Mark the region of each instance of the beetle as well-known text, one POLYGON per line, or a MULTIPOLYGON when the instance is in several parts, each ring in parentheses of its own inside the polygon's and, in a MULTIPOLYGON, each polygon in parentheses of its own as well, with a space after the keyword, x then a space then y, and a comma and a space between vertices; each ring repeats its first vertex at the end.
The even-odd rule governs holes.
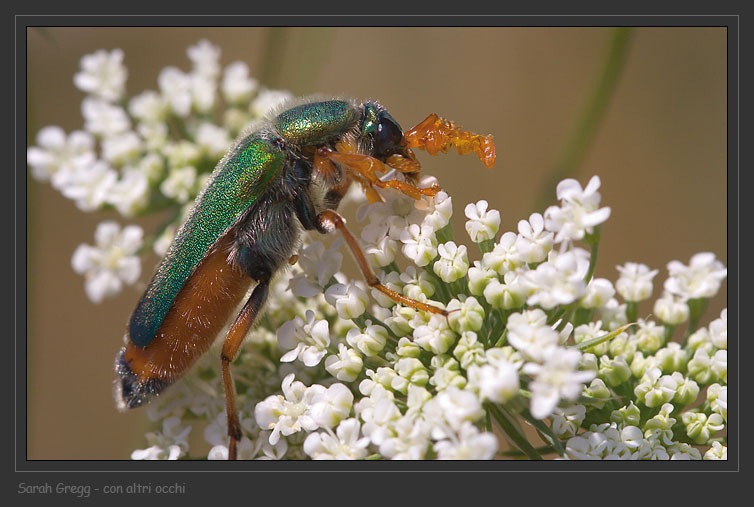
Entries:
POLYGON ((454 147, 462 154, 474 152, 489 168, 496 161, 492 137, 473 134, 434 114, 406 133, 381 104, 371 100, 360 103, 350 99, 308 98, 286 106, 253 131, 242 135, 217 165, 206 186, 197 199, 129 319, 123 345, 116 358, 115 400, 120 411, 142 406, 182 376, 210 346, 225 325, 234 317, 222 347, 221 358, 229 437, 229 459, 235 459, 241 434, 230 365, 237 356, 241 343, 264 307, 272 277, 294 259, 303 230, 315 230, 324 234, 338 231, 343 234, 368 284, 401 303, 429 312, 447 314, 444 310, 408 298, 381 285, 336 208, 354 180, 363 186, 370 201, 382 200, 375 188, 393 188, 416 199, 436 194, 440 187, 418 188, 419 164, 411 148, 423 149, 433 155, 454 147), (253 284, 253 289, 237 316, 233 314, 253 284), (391 179, 379 175, 393 169, 397 177, 391 179))

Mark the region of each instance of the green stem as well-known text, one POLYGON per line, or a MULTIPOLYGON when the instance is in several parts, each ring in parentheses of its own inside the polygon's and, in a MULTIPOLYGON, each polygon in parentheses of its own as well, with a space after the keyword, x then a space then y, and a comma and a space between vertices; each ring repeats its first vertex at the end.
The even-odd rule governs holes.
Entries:
POLYGON ((503 431, 526 456, 533 460, 542 460, 543 458, 519 430, 503 409, 492 403, 486 403, 486 407, 488 411, 493 417, 503 431))
POLYGON ((612 32, 608 51, 598 79, 587 104, 573 130, 570 139, 561 153, 543 189, 539 204, 536 209, 544 209, 550 201, 552 189, 563 179, 571 175, 582 162, 602 120, 608 105, 616 89, 619 77, 627 59, 629 44, 632 32, 632 27, 615 27, 612 32))
POLYGON ((709 299, 704 298, 689 299, 687 302, 690 312, 689 324, 684 339, 683 346, 686 346, 689 336, 696 331, 701 317, 707 309, 709 299))
POLYGON ((588 271, 585 277, 585 280, 588 284, 592 278, 595 270, 598 256, 600 239, 601 239, 601 228, 599 225, 595 227, 593 232, 585 237, 586 242, 591 245, 590 262, 588 271))

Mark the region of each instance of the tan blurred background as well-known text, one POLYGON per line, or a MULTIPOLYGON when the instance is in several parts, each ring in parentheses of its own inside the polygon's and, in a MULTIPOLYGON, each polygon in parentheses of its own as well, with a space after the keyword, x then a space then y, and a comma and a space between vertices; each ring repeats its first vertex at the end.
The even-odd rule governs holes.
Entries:
MULTIPOLYGON (((271 87, 287 88, 296 94, 340 94, 381 100, 405 129, 436 112, 475 132, 495 134, 498 157, 495 168, 487 170, 478 161, 451 154, 435 158, 419 153, 426 172, 438 176, 443 187, 453 196, 455 234, 470 245, 463 228, 465 203, 485 199, 502 213, 501 231, 515 230, 516 222, 535 210, 543 189, 588 100, 604 60, 612 29, 608 28, 33 28, 27 30, 29 142, 44 125, 61 125, 67 132, 83 127, 79 104, 84 96, 71 82, 81 56, 99 49, 124 49, 130 96, 156 87, 158 71, 169 64, 189 71, 186 48, 204 38, 221 47, 223 66, 238 59, 247 62, 254 77, 271 87)), ((639 28, 634 30, 625 66, 606 114, 581 166, 572 175, 584 185, 595 174, 601 176, 603 203, 613 209, 603 231, 596 276, 616 279, 615 266, 631 260, 662 270, 655 280, 655 296, 660 294, 668 260, 688 261, 695 252, 712 251, 727 265, 726 34, 724 28, 639 28)), ((133 449, 147 447, 143 435, 148 423, 143 409, 117 414, 112 399, 113 362, 129 315, 142 289, 128 288, 118 297, 96 306, 85 297, 83 279, 72 271, 70 260, 76 245, 93 242, 94 227, 103 219, 123 220, 114 213, 84 214, 50 187, 28 178, 28 337, 28 459, 127 459, 133 449)), ((716 317, 728 301, 724 292, 711 303, 703 324, 716 317)), ((157 259, 153 255, 143 266, 145 284, 157 259)), ((651 303, 640 306, 640 316, 652 312, 651 303)), ((555 202, 555 188, 549 188, 550 204, 555 202)), ((138 222, 148 228, 156 220, 138 222)))

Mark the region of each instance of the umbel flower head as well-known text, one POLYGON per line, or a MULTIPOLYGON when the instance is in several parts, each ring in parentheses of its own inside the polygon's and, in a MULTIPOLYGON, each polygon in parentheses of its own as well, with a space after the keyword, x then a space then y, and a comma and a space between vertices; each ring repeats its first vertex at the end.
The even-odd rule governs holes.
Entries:
MULTIPOLYGON (((555 188, 558 204, 518 221, 517 231, 500 231, 500 214, 485 199, 464 206, 466 235, 456 236, 450 223, 454 204, 448 191, 416 201, 392 190, 380 191, 382 202, 361 205, 357 211, 360 244, 381 283, 406 297, 446 310, 449 315, 431 314, 400 303, 344 274, 343 241, 309 233, 298 251, 298 263, 272 280, 266 312, 246 339, 233 366, 242 436, 236 449, 239 459, 490 459, 494 458, 627 459, 727 459, 727 310, 704 327, 697 302, 715 296, 728 271, 710 252, 693 256, 688 266, 671 259, 663 292, 654 304, 655 316, 638 318, 637 303, 653 297, 653 279, 660 271, 632 261, 619 266, 617 281, 594 277, 596 247, 611 210, 601 202, 600 179, 594 175, 586 185, 568 178, 555 188), (533 424, 546 444, 528 441, 522 424, 533 424), (686 324, 685 339, 673 333, 686 324)), ((125 218, 170 209, 173 218, 143 238, 142 228, 105 221, 96 229, 94 246, 81 245, 72 256, 73 269, 84 275, 87 296, 97 303, 136 282, 141 272, 141 255, 152 249, 163 254, 211 170, 240 132, 291 95, 286 91, 265 89, 242 61, 221 65, 219 48, 204 40, 188 49, 189 71, 171 65, 158 73, 155 89, 127 97, 125 55, 117 49, 85 56, 73 82, 88 95, 82 104, 83 129, 67 134, 56 126, 41 129, 26 158, 33 177, 50 183, 83 211, 109 211, 125 218)), ((132 459, 228 458, 219 339, 189 372, 144 409, 154 426, 132 459), (201 427, 209 451, 190 447, 191 431, 201 427)))

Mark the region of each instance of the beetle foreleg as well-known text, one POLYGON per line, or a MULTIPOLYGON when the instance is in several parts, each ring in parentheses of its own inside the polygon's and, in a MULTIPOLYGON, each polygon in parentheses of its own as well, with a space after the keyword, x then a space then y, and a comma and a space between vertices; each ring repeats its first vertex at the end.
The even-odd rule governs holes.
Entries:
POLYGON ((406 297, 399 293, 388 288, 381 283, 372 270, 368 261, 355 238, 346 227, 345 220, 341 215, 332 210, 325 210, 318 215, 318 231, 328 233, 338 230, 344 237, 350 249, 353 254, 366 281, 369 286, 378 290, 392 299, 397 302, 416 309, 447 316, 448 312, 446 310, 406 297))
POLYGON ((399 180, 395 179, 383 181, 378 177, 377 172, 385 173, 391 170, 383 162, 367 155, 355 153, 343 153, 331 150, 327 148, 319 148, 317 156, 340 164, 353 171, 354 175, 365 182, 369 185, 381 188, 393 188, 398 190, 408 196, 418 200, 422 195, 433 196, 437 194, 440 189, 437 185, 427 188, 421 188, 409 182, 399 180))
POLYGON ((268 296, 270 277, 258 281, 257 285, 253 290, 251 295, 232 325, 225 339, 221 354, 223 380, 226 396, 226 403, 228 434, 230 438, 228 459, 234 461, 237 457, 237 444, 241 437, 241 431, 236 404, 235 388, 230 371, 230 365, 237 356, 241 343, 256 319, 268 296))

